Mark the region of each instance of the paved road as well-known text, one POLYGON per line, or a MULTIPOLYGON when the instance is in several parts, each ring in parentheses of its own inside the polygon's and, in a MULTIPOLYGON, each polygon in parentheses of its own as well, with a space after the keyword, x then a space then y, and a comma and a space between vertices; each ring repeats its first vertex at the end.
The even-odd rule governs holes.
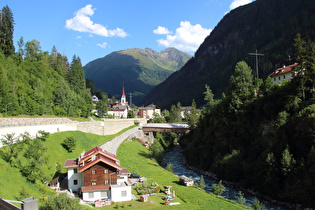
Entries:
POLYGON ((101 148, 110 152, 116 155, 117 150, 120 144, 129 137, 131 136, 135 136, 139 135, 139 127, 135 127, 135 128, 129 130, 123 133, 109 141, 105 142, 104 144, 100 145, 101 148))

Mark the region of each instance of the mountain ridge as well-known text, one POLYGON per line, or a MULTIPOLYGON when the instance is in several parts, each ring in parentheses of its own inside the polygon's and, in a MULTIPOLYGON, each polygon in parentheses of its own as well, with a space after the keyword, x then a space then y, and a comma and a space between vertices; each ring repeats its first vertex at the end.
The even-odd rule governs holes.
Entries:
POLYGON ((249 4, 237 8, 226 14, 200 46, 193 57, 178 71, 174 73, 163 82, 152 89, 142 102, 144 104, 149 104, 153 102, 164 108, 168 108, 173 104, 180 102, 183 106, 191 105, 193 98, 199 107, 205 103, 203 93, 205 90, 205 84, 209 85, 216 98, 220 98, 225 89, 238 61, 244 60, 250 65, 252 69, 255 69, 255 57, 249 55, 249 53, 257 51, 265 55, 259 61, 259 72, 260 78, 266 78, 271 72, 284 64, 288 65, 294 62, 288 63, 288 57, 292 52, 293 39, 298 32, 304 35, 307 39, 314 40, 315 34, 315 16, 313 12, 315 9, 315 2, 307 0, 296 1, 292 0, 285 1, 285 0, 274 1, 270 0, 257 0, 249 4))
POLYGON ((113 52, 101 58, 95 59, 84 66, 85 74, 86 78, 89 79, 94 80, 95 86, 103 90, 109 94, 120 98, 122 84, 124 84, 126 91, 133 94, 133 103, 137 104, 143 97, 146 94, 154 87, 166 79, 169 75, 183 66, 192 56, 186 53, 180 51, 174 48, 167 48, 159 52, 156 51, 149 48, 142 49, 138 48, 131 48, 113 52))

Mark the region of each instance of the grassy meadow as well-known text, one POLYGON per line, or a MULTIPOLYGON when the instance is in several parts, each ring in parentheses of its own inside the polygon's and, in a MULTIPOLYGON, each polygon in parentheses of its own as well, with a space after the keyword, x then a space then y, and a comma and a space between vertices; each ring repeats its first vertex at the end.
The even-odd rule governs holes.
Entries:
MULTIPOLYGON (((180 202, 179 206, 163 206, 163 200, 164 194, 159 194, 149 197, 149 201, 144 203, 138 200, 126 202, 117 203, 111 206, 100 208, 103 209, 133 209, 137 208, 146 209, 162 209, 166 208, 181 209, 246 209, 246 207, 239 205, 194 187, 186 187, 178 184, 178 178, 173 174, 159 166, 156 161, 150 158, 149 149, 144 147, 135 140, 130 142, 124 142, 119 148, 117 153, 121 166, 127 168, 130 172, 140 174, 151 180, 149 182, 155 181, 163 189, 163 185, 171 185, 173 192, 175 189, 176 197, 174 202, 180 202)), ((62 173, 66 172, 63 166, 66 159, 78 157, 82 151, 86 151, 107 141, 117 135, 125 131, 124 130, 114 135, 106 136, 102 136, 76 131, 63 132, 51 134, 44 144, 47 148, 46 155, 49 163, 42 167, 45 174, 52 179, 58 170, 62 173), (77 141, 75 150, 69 154, 61 145, 64 139, 70 136, 74 137, 77 141)), ((29 196, 33 196, 39 200, 40 206, 42 201, 47 199, 49 195, 54 194, 54 191, 40 183, 32 183, 28 181, 22 176, 17 168, 12 167, 2 159, 0 159, 0 197, 9 200, 21 200, 29 196)), ((139 200, 140 196, 135 194, 139 200)))

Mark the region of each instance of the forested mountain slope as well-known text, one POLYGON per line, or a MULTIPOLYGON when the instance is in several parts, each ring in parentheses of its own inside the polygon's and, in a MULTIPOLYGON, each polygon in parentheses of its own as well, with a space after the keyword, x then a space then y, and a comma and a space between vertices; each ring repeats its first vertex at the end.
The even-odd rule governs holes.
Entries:
POLYGON ((229 79, 237 62, 243 60, 247 62, 255 70, 255 57, 248 54, 257 50, 265 56, 259 57, 259 78, 265 78, 274 70, 280 67, 284 64, 288 65, 296 61, 293 60, 289 61, 289 55, 292 55, 292 45, 294 36, 298 33, 303 34, 307 40, 314 40, 315 36, 315 1, 309 0, 256 0, 250 4, 243 6, 231 11, 222 19, 196 52, 194 57, 188 61, 182 69, 174 73, 166 80, 155 88, 147 95, 143 101, 144 105, 153 102, 163 107, 169 107, 179 101, 184 105, 190 105, 194 98, 199 106, 204 104, 203 95, 206 83, 210 86, 216 98, 220 98, 222 93, 226 88, 229 79))
POLYGON ((174 48, 168 48, 160 52, 157 52, 149 48, 143 49, 134 48, 114 52, 102 58, 97 59, 88 63, 84 67, 86 78, 94 80, 95 86, 103 90, 109 94, 120 98, 122 85, 124 84, 126 92, 133 94, 132 102, 136 104, 140 102, 144 95, 148 93, 152 88, 166 79, 169 75, 183 66, 191 56, 174 48))

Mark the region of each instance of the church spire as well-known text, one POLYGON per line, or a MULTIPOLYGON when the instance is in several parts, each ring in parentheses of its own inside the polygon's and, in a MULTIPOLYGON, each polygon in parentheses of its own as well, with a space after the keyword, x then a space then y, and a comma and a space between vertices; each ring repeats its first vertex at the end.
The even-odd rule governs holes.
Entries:
POLYGON ((121 99, 121 103, 124 104, 126 103, 126 97, 124 88, 124 84, 122 87, 122 94, 121 99))

